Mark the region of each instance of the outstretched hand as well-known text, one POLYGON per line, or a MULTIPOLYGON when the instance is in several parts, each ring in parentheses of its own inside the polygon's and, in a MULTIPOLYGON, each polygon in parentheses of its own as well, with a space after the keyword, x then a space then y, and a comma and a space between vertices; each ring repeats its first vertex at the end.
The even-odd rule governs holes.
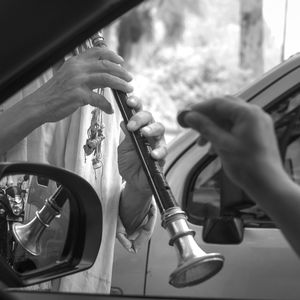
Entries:
POLYGON ((224 169, 233 181, 245 187, 249 184, 248 180, 251 175, 258 176, 262 168, 266 165, 282 169, 281 157, 279 152, 273 124, 272 118, 259 107, 255 105, 249 104, 237 98, 227 96, 227 97, 208 100, 192 106, 190 110, 182 112, 178 117, 179 123, 185 127, 190 127, 198 131, 204 140, 211 142, 214 151, 220 156, 224 169))
POLYGON ((198 131, 207 140, 211 142, 214 149, 221 159, 223 166, 229 177, 247 193, 254 201, 260 205, 277 224, 295 251, 300 257, 299 227, 300 229, 300 190, 299 185, 292 181, 284 169, 282 164, 272 120, 270 116, 257 106, 244 102, 239 99, 231 97, 224 97, 203 102, 193 106, 189 111, 182 112, 178 117, 178 121, 185 127, 190 127, 198 131))

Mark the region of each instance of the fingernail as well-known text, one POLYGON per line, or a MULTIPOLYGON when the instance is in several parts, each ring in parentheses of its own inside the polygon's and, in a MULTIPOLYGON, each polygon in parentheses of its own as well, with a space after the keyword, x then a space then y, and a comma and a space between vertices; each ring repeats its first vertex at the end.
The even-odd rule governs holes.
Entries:
POLYGON ((134 99, 136 98, 130 97, 127 99, 127 104, 131 106, 135 106, 137 103, 138 102, 134 99))
POLYGON ((133 92, 134 89, 132 85, 127 85, 127 93, 129 93, 133 92))
POLYGON ((151 131, 152 130, 148 127, 143 127, 141 131, 143 132, 141 133, 145 132, 143 133, 149 134, 151 131))
POLYGON ((191 111, 188 110, 184 110, 180 112, 179 113, 177 116, 177 121, 181 127, 182 126, 184 128, 185 128, 189 127, 185 120, 185 116, 191 111))
POLYGON ((106 113, 109 114, 113 114, 114 112, 114 111, 111 104, 109 103, 103 107, 98 107, 106 113))
POLYGON ((119 54, 118 56, 119 58, 123 63, 124 61, 123 56, 122 58, 119 54))
POLYGON ((197 139, 197 144, 200 146, 205 146, 208 142, 206 139, 201 136, 197 139))
POLYGON ((152 156, 153 154, 156 158, 157 157, 159 156, 159 151, 157 149, 153 149, 155 150, 152 150, 152 156))
POLYGON ((133 78, 134 78, 132 74, 128 72, 129 81, 133 80, 133 78))
POLYGON ((138 247, 134 244, 133 243, 132 248, 135 254, 136 253, 139 251, 139 247, 138 247))
POLYGON ((113 114, 114 112, 113 108, 112 107, 111 105, 108 110, 108 114, 113 114))

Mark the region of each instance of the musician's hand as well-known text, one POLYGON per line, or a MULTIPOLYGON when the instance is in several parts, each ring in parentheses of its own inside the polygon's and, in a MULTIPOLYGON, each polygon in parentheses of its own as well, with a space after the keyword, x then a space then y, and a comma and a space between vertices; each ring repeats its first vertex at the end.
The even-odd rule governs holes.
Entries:
POLYGON ((126 92, 132 92, 133 88, 128 82, 132 81, 132 76, 122 67, 123 59, 118 55, 107 48, 103 48, 95 47, 84 52, 67 60, 48 82, 37 91, 36 103, 32 103, 39 109, 39 115, 43 116, 45 122, 53 122, 58 121, 66 117, 82 106, 89 104, 93 106, 98 107, 108 114, 113 113, 111 105, 105 97, 94 92, 95 89, 108 87, 120 90, 126 92))
POLYGON ((119 171, 123 179, 132 186, 141 192, 151 194, 151 191, 145 174, 142 168, 139 157, 138 157, 128 131, 132 131, 133 132, 140 129, 143 136, 147 138, 153 150, 151 153, 152 158, 158 161, 161 167, 163 167, 167 153, 166 143, 164 136, 165 128, 161 123, 155 122, 151 112, 143 111, 141 101, 135 97, 129 97, 127 103, 130 107, 134 108, 137 112, 130 120, 126 128, 123 122, 120 124, 125 134, 125 138, 119 146, 118 151, 118 155, 119 171))

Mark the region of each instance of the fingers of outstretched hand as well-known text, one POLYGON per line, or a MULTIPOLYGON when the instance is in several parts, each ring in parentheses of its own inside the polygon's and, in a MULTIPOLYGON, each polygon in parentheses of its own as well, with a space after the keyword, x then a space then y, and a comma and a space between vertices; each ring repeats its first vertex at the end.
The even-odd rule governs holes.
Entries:
POLYGON ((185 114, 185 122, 187 126, 192 128, 201 133, 202 138, 211 142, 217 147, 219 146, 222 147, 222 146, 226 141, 226 139, 230 139, 230 134, 208 117, 198 112, 194 111, 191 111, 185 114))
POLYGON ((200 135, 197 140, 197 144, 200 146, 204 146, 209 142, 204 136, 200 135))
POLYGON ((188 112, 191 111, 199 112, 212 120, 217 123, 224 123, 233 122, 243 114, 247 111, 247 105, 244 101, 239 98, 234 97, 230 96, 226 96, 223 98, 215 98, 203 101, 191 106, 188 110, 185 110, 179 113, 177 119, 179 123, 183 127, 189 127, 185 121, 185 117, 188 112))

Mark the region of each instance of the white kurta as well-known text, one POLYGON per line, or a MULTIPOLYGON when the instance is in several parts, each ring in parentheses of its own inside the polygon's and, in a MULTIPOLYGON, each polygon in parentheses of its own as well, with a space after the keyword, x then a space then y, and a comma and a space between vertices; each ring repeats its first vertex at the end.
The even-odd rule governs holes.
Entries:
MULTIPOLYGON (((103 212, 103 230, 101 247, 96 261, 92 268, 86 271, 69 276, 61 279, 59 290, 64 291, 98 293, 109 293, 110 289, 113 258, 119 199, 121 187, 121 178, 118 171, 117 158, 117 147, 119 143, 121 117, 114 101, 111 102, 115 112, 113 115, 107 115, 103 112, 103 119, 105 126, 104 132, 105 138, 102 144, 104 166, 96 171, 96 177, 91 161, 92 155, 88 156, 85 163, 85 158, 83 148, 87 138, 87 131, 90 125, 92 107, 86 106, 78 110, 70 116, 56 123, 47 123, 35 130, 28 136, 6 153, 2 160, 11 161, 22 161, 46 163, 67 169, 76 173, 86 179, 95 189, 101 201, 103 212)), ((53 75, 51 69, 38 79, 34 81, 4 104, 0 106, 1 111, 6 109, 37 89, 53 75)), ((111 92, 106 88, 106 93, 111 92)))

